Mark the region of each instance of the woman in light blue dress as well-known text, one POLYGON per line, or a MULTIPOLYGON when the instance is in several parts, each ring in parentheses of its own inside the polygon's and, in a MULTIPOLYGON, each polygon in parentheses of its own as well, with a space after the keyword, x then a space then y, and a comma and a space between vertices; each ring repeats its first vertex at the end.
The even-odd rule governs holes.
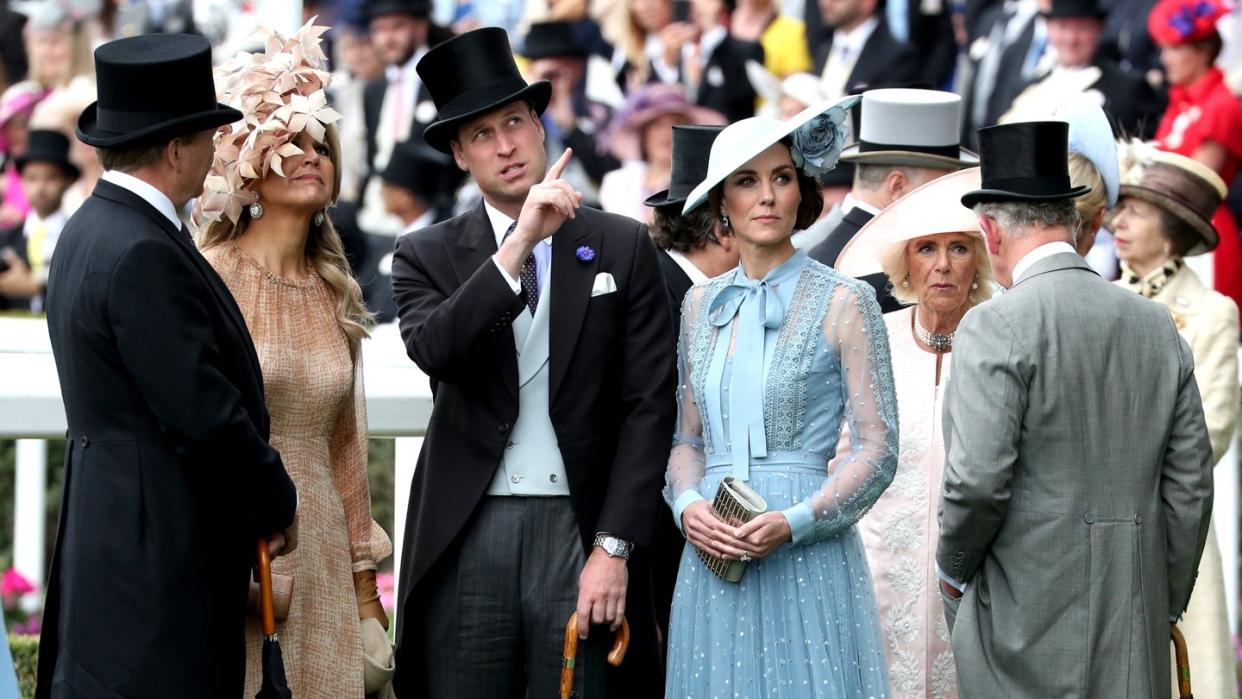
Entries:
POLYGON ((840 125, 853 101, 814 107, 788 122, 762 117, 740 121, 719 134, 709 158, 709 175, 689 197, 685 211, 709 204, 735 237, 742 261, 736 270, 695 286, 685 298, 680 342, 679 423, 668 467, 666 497, 687 539, 674 598, 668 650, 667 697, 808 697, 825 698, 888 697, 889 685, 870 574, 855 524, 892 480, 897 462, 897 412, 885 325, 871 287, 815 262, 792 246, 789 235, 817 217, 823 203, 814 176, 834 165, 843 135, 840 125), (721 522, 710 507, 720 481, 728 475, 743 480, 768 502, 768 512, 739 527, 721 522), (700 561, 696 547, 725 558, 749 561, 740 584, 720 580, 700 561), (843 430, 851 448, 836 450, 843 430))

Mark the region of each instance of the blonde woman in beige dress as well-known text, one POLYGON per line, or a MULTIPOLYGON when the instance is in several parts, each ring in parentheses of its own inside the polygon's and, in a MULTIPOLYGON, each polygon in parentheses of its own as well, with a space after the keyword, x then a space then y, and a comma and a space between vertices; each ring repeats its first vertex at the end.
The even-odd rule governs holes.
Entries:
POLYGON ((898 300, 910 306, 884 315, 889 337, 900 427, 900 445, 896 477, 858 526, 874 582, 894 699, 950 699, 958 696, 954 660, 936 572, 935 555, 939 531, 937 516, 943 479, 945 448, 940 416, 951 367, 953 334, 966 311, 990 297, 992 274, 974 213, 959 204, 961 195, 980 186, 979 168, 972 168, 941 177, 911 192, 868 222, 842 252, 837 261, 838 270, 855 277, 884 271, 898 300))
MULTIPOLYGON (((389 538, 372 518, 367 473, 367 431, 360 345, 369 318, 342 251, 341 241, 324 211, 339 193, 341 172, 334 111, 314 108, 327 74, 290 62, 313 81, 280 81, 292 47, 317 46, 317 35, 309 25, 289 40, 268 44, 267 64, 249 67, 244 80, 226 83, 225 99, 241 108, 246 119, 217 135, 217 157, 198 208, 201 218, 213 219, 200 236, 200 248, 235 297, 253 339, 263 373, 266 400, 271 417, 271 444, 279 451, 299 493, 297 550, 272 564, 280 641, 290 687, 295 697, 359 698, 378 687, 364 685, 365 659, 392 653, 384 632, 389 623, 379 599, 375 575, 377 563, 392 552, 389 538), (283 111, 270 102, 253 103, 241 97, 266 76, 265 65, 273 65, 269 87, 290 109, 283 111), (271 137, 250 139, 251 128, 271 137), (305 101, 296 98, 299 90, 311 93, 305 101), (298 107, 313 110, 298 120, 298 107)), ((247 625, 247 697, 254 696, 260 684, 262 634, 257 616, 247 625)))

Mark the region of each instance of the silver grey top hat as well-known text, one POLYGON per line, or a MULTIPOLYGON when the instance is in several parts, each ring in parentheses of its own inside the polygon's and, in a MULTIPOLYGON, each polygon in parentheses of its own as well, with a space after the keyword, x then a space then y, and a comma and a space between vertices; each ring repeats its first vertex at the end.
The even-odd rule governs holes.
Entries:
POLYGON ((858 142, 842 151, 841 160, 857 163, 939 168, 960 168, 973 167, 979 164, 978 155, 960 146, 962 101, 960 96, 949 92, 919 89, 893 88, 868 90, 862 97, 858 142))

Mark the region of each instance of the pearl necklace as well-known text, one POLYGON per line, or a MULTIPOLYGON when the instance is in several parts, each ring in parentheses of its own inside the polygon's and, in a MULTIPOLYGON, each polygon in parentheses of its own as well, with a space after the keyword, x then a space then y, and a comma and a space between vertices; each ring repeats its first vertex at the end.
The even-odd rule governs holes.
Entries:
POLYGON ((927 330, 922 324, 916 307, 913 313, 914 319, 914 331, 917 337, 922 343, 938 353, 943 353, 951 351, 955 332, 944 334, 933 333, 927 330))

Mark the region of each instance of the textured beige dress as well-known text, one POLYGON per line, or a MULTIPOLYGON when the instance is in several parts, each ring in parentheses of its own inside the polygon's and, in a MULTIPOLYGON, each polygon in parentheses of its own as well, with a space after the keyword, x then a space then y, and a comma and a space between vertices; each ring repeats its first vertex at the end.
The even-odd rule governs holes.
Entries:
MULTIPOLYGON (((253 339, 263 372, 266 401, 271 417, 271 444, 279 451, 298 492, 298 545, 295 551, 272 562, 276 593, 289 592, 288 617, 277 627, 289 682, 294 697, 343 699, 363 697, 363 652, 352 572, 375 568, 378 561, 391 554, 391 540, 371 518, 367 468, 368 452, 361 361, 354 361, 345 335, 336 322, 332 292, 318 275, 300 283, 273 275, 233 243, 225 243, 203 253, 234 294, 253 339)), ((252 615, 247 624, 246 697, 253 697, 260 685, 262 637, 258 618, 252 615)))

